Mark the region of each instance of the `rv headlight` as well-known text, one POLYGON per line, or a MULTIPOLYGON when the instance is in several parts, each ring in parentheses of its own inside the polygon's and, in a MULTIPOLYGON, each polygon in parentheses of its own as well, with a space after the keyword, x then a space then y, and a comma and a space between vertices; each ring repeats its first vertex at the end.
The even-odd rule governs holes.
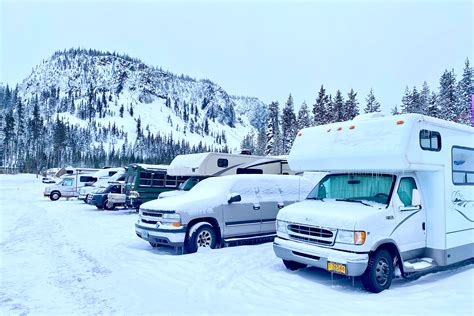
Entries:
POLYGON ((276 228, 277 232, 279 232, 287 234, 287 222, 285 221, 277 220, 276 223, 276 228))
POLYGON ((362 245, 365 243, 366 236, 366 232, 364 231, 354 231, 342 230, 338 230, 336 238, 336 242, 347 244, 362 245))
POLYGON ((181 227, 181 218, 179 213, 164 213, 162 218, 160 222, 160 225, 177 227, 181 227))

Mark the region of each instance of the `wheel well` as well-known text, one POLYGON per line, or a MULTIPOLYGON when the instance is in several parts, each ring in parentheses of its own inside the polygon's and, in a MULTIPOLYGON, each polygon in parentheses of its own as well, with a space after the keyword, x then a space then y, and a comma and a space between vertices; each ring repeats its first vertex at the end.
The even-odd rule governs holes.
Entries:
POLYGON ((191 220, 188 224, 185 238, 187 239, 188 238, 190 229, 194 226, 194 224, 201 222, 206 222, 210 224, 213 227, 217 237, 217 242, 219 243, 221 240, 221 236, 220 229, 218 223, 216 219, 211 217, 207 217, 205 218, 199 218, 191 220))
POLYGON ((395 258, 396 260, 394 266, 394 268, 398 265, 403 273, 403 266, 401 263, 401 257, 399 253, 398 248, 392 243, 385 243, 377 247, 377 249, 373 251, 371 251, 371 254, 374 253, 379 250, 383 249, 388 251, 394 260, 395 258))

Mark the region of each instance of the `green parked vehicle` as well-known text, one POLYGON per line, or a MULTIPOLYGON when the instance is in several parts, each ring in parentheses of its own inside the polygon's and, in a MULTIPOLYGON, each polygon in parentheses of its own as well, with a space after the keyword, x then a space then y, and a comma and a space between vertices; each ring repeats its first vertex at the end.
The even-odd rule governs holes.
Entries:
POLYGON ((129 165, 126 172, 125 185, 126 205, 130 207, 137 208, 143 203, 155 199, 157 199, 160 193, 173 190, 177 190, 180 185, 186 181, 189 177, 177 176, 171 176, 167 174, 168 165, 159 165, 137 164, 134 163, 129 165))

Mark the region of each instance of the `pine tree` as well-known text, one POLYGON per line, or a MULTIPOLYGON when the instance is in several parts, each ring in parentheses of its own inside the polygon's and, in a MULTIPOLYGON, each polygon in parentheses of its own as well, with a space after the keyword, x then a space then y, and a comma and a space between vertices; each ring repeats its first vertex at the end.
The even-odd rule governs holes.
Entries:
POLYGON ((119 115, 122 119, 123 118, 124 110, 124 106, 122 103, 119 109, 119 115))
POLYGON ((343 121, 351 120, 359 114, 359 111, 357 98, 357 94, 352 88, 348 94, 348 98, 345 103, 344 108, 344 112, 343 121))
POLYGON ((422 114, 422 112, 420 102, 420 95, 417 90, 415 85, 414 85, 411 96, 412 104, 411 109, 411 113, 418 113, 422 114))
POLYGON ((393 115, 397 115, 401 113, 398 109, 398 108, 395 104, 395 107, 391 109, 391 114, 393 115))
POLYGON ((266 133, 267 139, 265 153, 267 155, 279 155, 281 152, 281 138, 280 129, 279 110, 279 106, 278 102, 272 102, 269 106, 269 111, 268 116, 266 133))
POLYGON ((312 120, 310 116, 308 107, 304 101, 298 113, 297 124, 298 130, 309 127, 312 125, 312 120))
POLYGON ((141 118, 139 117, 136 122, 136 127, 137 139, 141 138, 142 136, 141 122, 141 118))
POLYGON ((332 105, 331 113, 332 111, 333 122, 341 122, 345 120, 345 116, 344 113, 345 107, 344 100, 342 94, 340 90, 337 90, 332 105))
POLYGON ((267 141, 267 137, 265 129, 261 129, 258 131, 256 144, 255 151, 255 155, 265 155, 267 141))
POLYGON ((467 125, 471 124, 471 97, 474 93, 472 82, 473 70, 469 63, 469 59, 466 59, 465 66, 462 77, 457 86, 457 94, 456 117, 456 121, 467 125))
POLYGON ((458 115, 456 107, 457 103, 456 92, 456 82, 454 70, 450 71, 446 70, 443 74, 440 79, 440 85, 438 97, 438 105, 440 112, 441 118, 450 121, 454 121, 458 115))
POLYGON ((294 105, 292 96, 290 94, 288 99, 282 112, 282 118, 281 122, 282 128, 282 153, 285 154, 289 153, 297 133, 297 125, 296 116, 294 110, 294 105))
POLYGON ((315 126, 325 124, 329 122, 330 120, 327 116, 328 109, 329 103, 329 98, 327 94, 326 96, 326 91, 323 86, 322 84, 316 100, 316 102, 313 106, 313 108, 312 113, 313 111, 314 124, 315 126))
POLYGON ((418 112, 422 114, 426 114, 428 113, 428 109, 430 102, 430 90, 428 85, 426 81, 424 81, 421 92, 420 91, 419 102, 419 106, 420 112, 418 112))
POLYGON ((427 111, 427 115, 433 117, 439 118, 441 114, 438 105, 437 96, 435 92, 432 92, 430 97, 427 111))
POLYGON ((255 136, 253 132, 250 132, 244 137, 241 143, 241 150, 248 150, 252 153, 255 153, 255 136))
POLYGON ((381 111, 380 106, 380 104, 376 99, 373 92, 373 89, 371 89, 366 100, 366 106, 364 110, 364 113, 368 113, 379 112, 381 111))

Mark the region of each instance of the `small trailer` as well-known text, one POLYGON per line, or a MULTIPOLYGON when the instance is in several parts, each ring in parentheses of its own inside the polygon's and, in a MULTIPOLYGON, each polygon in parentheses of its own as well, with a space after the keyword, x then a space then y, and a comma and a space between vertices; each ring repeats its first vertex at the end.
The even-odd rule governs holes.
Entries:
POLYGON ((362 282, 367 291, 378 292, 389 288, 395 271, 406 277, 474 258, 474 128, 417 114, 381 117, 362 115, 350 121, 307 128, 299 132, 289 156, 289 164, 293 171, 324 171, 329 172, 311 192, 306 200, 282 209, 277 218, 277 237, 274 242, 274 251, 288 269, 294 270, 308 265, 318 267, 331 272, 351 276, 362 276, 362 282))

